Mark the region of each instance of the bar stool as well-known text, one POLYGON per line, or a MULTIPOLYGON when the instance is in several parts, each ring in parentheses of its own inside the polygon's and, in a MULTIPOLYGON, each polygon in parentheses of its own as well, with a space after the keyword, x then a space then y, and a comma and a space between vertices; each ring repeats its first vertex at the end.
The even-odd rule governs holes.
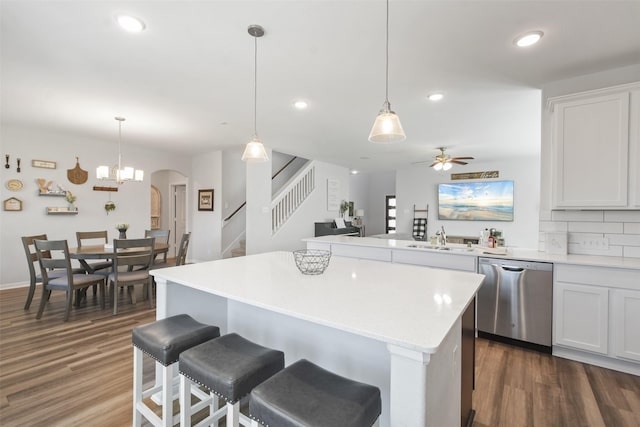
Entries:
POLYGON ((208 425, 216 422, 226 415, 226 427, 250 426, 250 419, 239 412, 240 399, 248 395, 253 388, 284 368, 284 352, 267 348, 254 343, 235 333, 231 333, 201 344, 181 353, 179 360, 180 384, 180 426, 185 427, 191 426, 191 412, 210 404, 210 413, 208 417, 200 421, 198 425, 208 425), (191 407, 192 382, 204 387, 211 392, 210 397, 191 407), (223 408, 217 408, 218 395, 227 402, 223 408))
POLYGON ((249 409, 253 427, 257 427, 261 424, 267 426, 295 426, 316 427, 326 426, 339 427, 369 427, 378 425, 381 412, 381 397, 379 388, 343 377, 326 370, 302 358, 253 389, 250 396, 249 409))
POLYGON ((167 318, 132 329, 132 340, 134 348, 133 416, 133 426, 141 426, 142 415, 155 426, 173 426, 180 418, 173 416, 173 365, 178 362, 179 356, 182 352, 194 346, 220 336, 219 327, 199 323, 186 313, 167 318), (143 391, 143 354, 147 354, 162 366, 162 383, 143 391), (143 400, 162 390, 162 418, 158 417, 143 400))

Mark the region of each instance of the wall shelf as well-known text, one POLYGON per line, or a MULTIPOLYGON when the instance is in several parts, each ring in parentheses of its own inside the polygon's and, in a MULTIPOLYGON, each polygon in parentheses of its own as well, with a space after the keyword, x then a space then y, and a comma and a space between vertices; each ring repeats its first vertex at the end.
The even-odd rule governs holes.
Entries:
POLYGON ((66 191, 64 192, 39 192, 39 196, 58 197, 66 197, 67 192, 66 191))
POLYGON ((47 207, 47 215, 77 215, 78 213, 78 209, 72 210, 66 207, 47 207))

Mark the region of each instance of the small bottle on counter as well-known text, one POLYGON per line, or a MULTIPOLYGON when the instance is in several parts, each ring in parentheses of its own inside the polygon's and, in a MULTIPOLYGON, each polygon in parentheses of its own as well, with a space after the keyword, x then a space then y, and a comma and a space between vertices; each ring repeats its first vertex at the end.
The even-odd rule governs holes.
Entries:
POLYGON ((490 248, 495 248, 496 246, 496 241, 494 236, 492 235, 490 235, 488 239, 488 245, 486 245, 490 248))

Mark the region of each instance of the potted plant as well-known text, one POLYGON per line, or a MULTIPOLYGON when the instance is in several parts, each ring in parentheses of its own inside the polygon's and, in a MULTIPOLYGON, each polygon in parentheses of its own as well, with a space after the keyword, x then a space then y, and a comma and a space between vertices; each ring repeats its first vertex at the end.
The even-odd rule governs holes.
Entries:
POLYGON ((112 211, 116 209, 116 206, 114 202, 110 201, 109 201, 105 203, 104 208, 107 214, 107 215, 112 211))
POLYGON ((69 210, 71 211, 75 211, 76 209, 74 204, 77 198, 75 195, 73 195, 71 191, 66 191, 65 198, 65 199, 69 204, 69 210))
POLYGON ((129 224, 123 223, 119 224, 116 224, 116 227, 115 227, 119 232, 119 239, 126 239, 126 232, 129 226, 129 224))
POLYGON ((349 208, 349 204, 347 201, 343 200, 340 204, 340 208, 339 209, 341 218, 342 217, 344 217, 345 212, 347 212, 349 208))

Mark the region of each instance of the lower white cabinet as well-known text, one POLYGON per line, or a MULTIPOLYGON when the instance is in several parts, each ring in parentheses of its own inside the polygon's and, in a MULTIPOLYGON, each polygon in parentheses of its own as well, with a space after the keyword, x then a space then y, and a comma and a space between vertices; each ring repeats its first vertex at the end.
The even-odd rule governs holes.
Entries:
POLYGON ((567 349, 584 351, 605 356, 609 360, 617 360, 621 363, 636 364, 634 373, 638 371, 637 364, 640 360, 640 271, 621 268, 609 268, 569 265, 555 265, 554 270, 554 346, 567 349))
POLYGON ((554 285, 554 290, 555 344, 561 345, 602 354, 608 354, 608 296, 609 292, 607 288, 559 282, 554 285))
POLYGON ((618 357, 634 360, 640 362, 640 291, 614 289, 610 291, 611 306, 611 311, 612 349, 613 354, 618 357))

